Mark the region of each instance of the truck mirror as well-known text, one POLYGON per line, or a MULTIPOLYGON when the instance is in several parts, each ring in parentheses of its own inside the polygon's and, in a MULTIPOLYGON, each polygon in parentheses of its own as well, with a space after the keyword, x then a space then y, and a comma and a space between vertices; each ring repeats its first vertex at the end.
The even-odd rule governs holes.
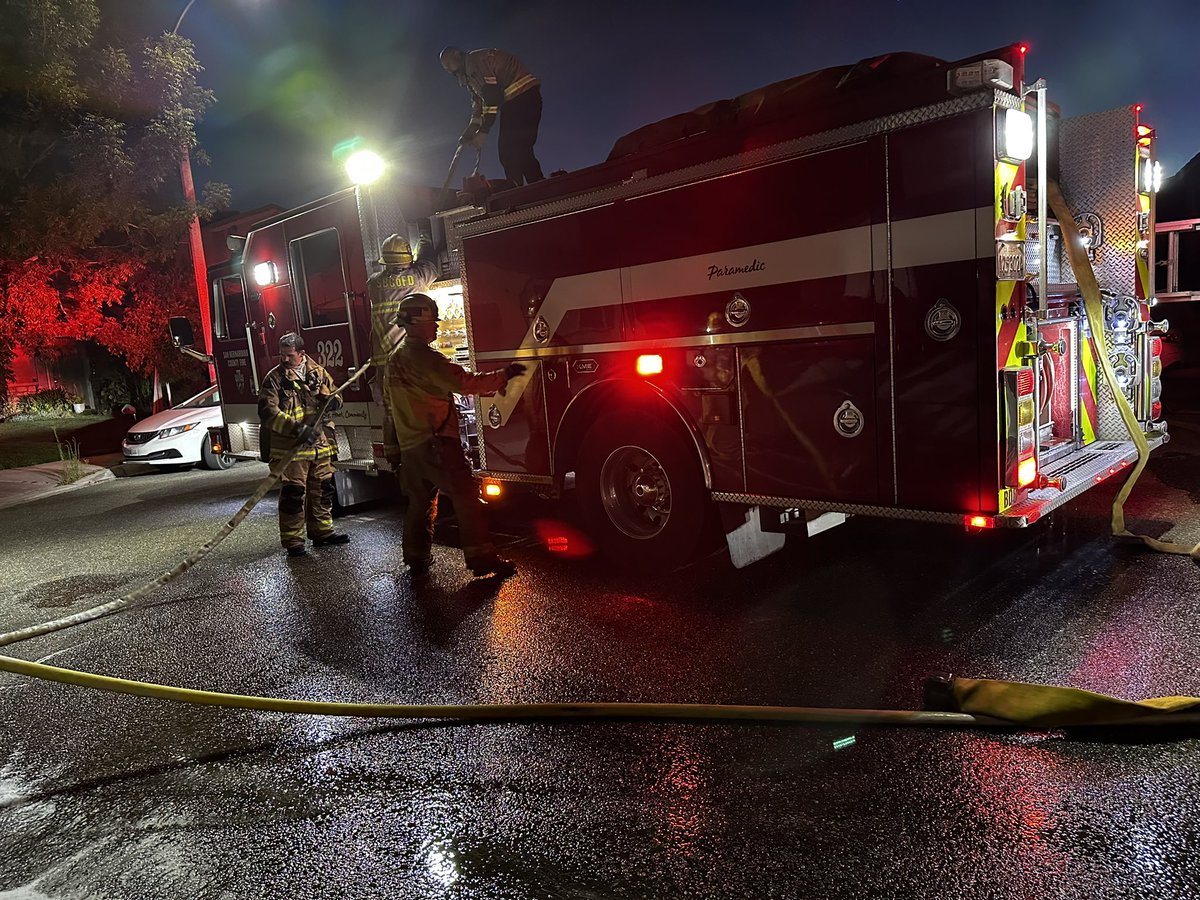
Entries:
POLYGON ((192 328, 191 323, 186 317, 170 317, 168 323, 170 332, 173 343, 176 348, 190 347, 194 345, 195 341, 192 328))

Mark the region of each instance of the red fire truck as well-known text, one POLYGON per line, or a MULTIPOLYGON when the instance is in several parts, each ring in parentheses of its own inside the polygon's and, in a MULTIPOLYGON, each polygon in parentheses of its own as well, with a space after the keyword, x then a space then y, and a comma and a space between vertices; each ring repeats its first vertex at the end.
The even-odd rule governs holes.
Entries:
MULTIPOLYGON (((486 371, 519 360, 529 368, 502 396, 475 399, 480 475, 489 495, 523 487, 554 497, 574 488, 594 540, 619 557, 665 567, 694 555, 722 524, 734 563, 745 564, 780 546, 788 530, 815 533, 854 514, 984 527, 1024 527, 1129 465, 1137 454, 1096 362, 1106 353, 1152 447, 1164 441, 1153 306, 1154 131, 1140 121, 1140 106, 1068 119, 1048 100, 1045 84, 1024 82, 1024 48, 1012 46, 952 62, 902 52, 804 75, 647 126, 619 139, 604 163, 517 189, 467 190, 463 205, 438 216, 449 251, 447 289, 461 293, 465 342, 472 367, 486 371), (1083 232, 1106 305, 1106 334, 1092 335, 1062 242, 1062 228, 1083 232), (1057 223, 1046 207, 1049 180, 1060 184, 1075 221, 1057 223)), ((299 326, 337 379, 367 353, 365 279, 387 216, 381 200, 351 190, 250 232, 243 254, 249 326, 215 343, 224 396, 248 405, 273 343, 256 337, 299 326), (224 382, 240 370, 244 379, 235 391, 224 382)), ((362 391, 347 404, 345 460, 369 458, 370 397, 362 391)))

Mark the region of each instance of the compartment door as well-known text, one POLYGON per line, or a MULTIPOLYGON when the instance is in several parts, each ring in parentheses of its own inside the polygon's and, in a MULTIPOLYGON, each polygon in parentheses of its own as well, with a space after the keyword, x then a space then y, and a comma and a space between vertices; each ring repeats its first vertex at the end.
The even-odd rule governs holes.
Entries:
POLYGON ((824 500, 870 504, 878 503, 875 396, 874 337, 865 336, 747 346, 739 348, 739 371, 743 418, 747 493, 807 500, 824 500))

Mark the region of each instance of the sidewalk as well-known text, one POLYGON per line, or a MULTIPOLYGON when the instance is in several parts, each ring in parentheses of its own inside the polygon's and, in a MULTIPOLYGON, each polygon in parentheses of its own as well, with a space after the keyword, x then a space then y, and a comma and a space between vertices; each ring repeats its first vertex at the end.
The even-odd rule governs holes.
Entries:
POLYGON ((115 479, 116 475, 107 466, 119 464, 123 457, 119 454, 99 454, 89 458, 89 462, 80 464, 82 475, 77 481, 65 485, 61 484, 66 462, 52 462, 26 467, 0 470, 0 509, 16 506, 90 485, 115 479))

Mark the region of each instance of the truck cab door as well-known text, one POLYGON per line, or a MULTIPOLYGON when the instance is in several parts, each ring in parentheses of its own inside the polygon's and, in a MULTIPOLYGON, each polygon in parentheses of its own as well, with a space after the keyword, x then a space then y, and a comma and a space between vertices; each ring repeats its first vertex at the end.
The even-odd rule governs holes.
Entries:
POLYGON ((255 355, 252 323, 246 290, 241 274, 233 271, 213 277, 211 287, 213 342, 213 354, 224 404, 255 404, 263 372, 255 355))
MULTIPOLYGON (((354 210, 350 204, 336 204, 313 211, 287 228, 287 249, 292 281, 292 295, 299 332, 304 337, 306 353, 328 371, 336 384, 344 383, 353 369, 369 355, 369 346, 363 346, 359 327, 366 313, 364 292, 351 289, 350 251, 357 246, 357 217, 352 221, 342 214, 354 210)), ((365 385, 359 385, 347 394, 346 400, 366 399, 365 385)))

